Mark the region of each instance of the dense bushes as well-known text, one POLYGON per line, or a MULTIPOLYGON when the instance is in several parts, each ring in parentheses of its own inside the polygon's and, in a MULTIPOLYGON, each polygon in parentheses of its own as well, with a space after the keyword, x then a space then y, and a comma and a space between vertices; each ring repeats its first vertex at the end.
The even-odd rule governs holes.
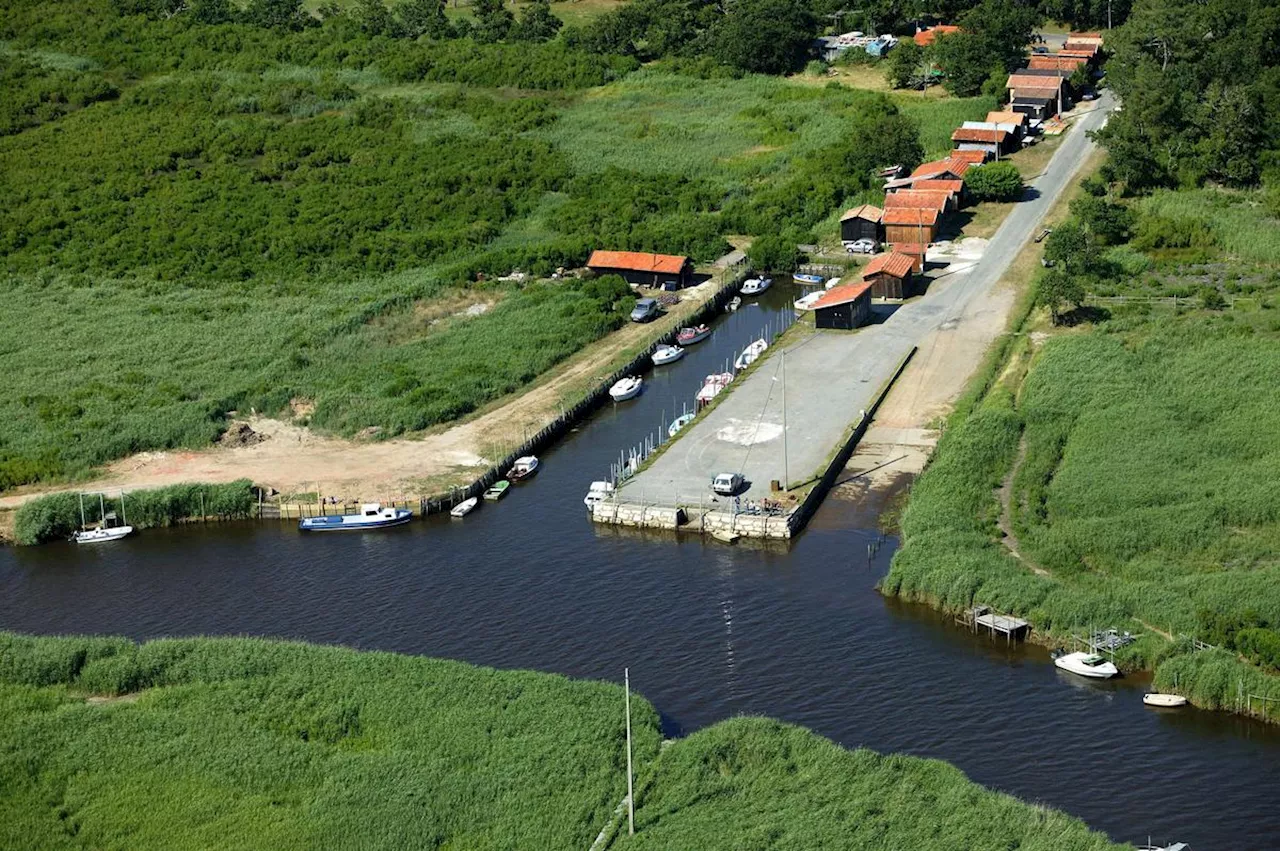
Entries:
MULTIPOLYGON (((253 485, 247 479, 226 484, 180 484, 157 489, 132 491, 125 495, 105 500, 106 511, 128 520, 128 524, 141 529, 170 525, 185 519, 197 517, 244 518, 250 516, 254 503, 253 485)), ((96 524, 102 519, 99 501, 92 496, 81 500, 75 493, 61 493, 31 499, 20 506, 15 515, 15 537, 19 544, 35 544, 66 537, 81 526, 81 506, 88 525, 96 524)))
POLYGON ((1006 162, 994 162, 975 167, 966 174, 965 187, 971 197, 976 201, 1016 201, 1020 199, 1024 190, 1022 178, 1017 166, 1006 162))
POLYGON ((83 68, 57 70, 43 68, 37 63, 0 51, 0 87, 5 93, 5 98, 0 103, 0 136, 9 135, 57 118, 69 112, 96 102, 110 100, 118 96, 119 90, 98 72, 83 68))

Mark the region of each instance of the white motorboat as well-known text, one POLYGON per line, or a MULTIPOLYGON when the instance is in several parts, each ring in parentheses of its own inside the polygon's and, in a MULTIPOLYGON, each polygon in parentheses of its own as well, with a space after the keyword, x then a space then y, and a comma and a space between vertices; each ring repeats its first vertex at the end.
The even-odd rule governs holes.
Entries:
POLYGON ((765 277, 746 279, 740 289, 740 293, 745 296, 757 295, 767 290, 772 285, 772 279, 765 277))
POLYGON ((471 497, 452 508, 450 512, 451 517, 458 518, 464 517, 472 511, 478 506, 480 501, 478 497, 471 497))
POLYGON ((1097 679, 1104 679, 1117 676, 1119 671, 1114 664, 1108 661, 1103 657, 1095 653, 1073 652, 1055 658, 1054 663, 1057 667, 1080 676, 1097 679))
POLYGON ((628 400, 637 396, 641 391, 643 384, 641 377, 635 377, 629 376, 621 379, 610 388, 609 393, 612 398, 615 402, 628 400))
POLYGON ((729 302, 727 306, 729 311, 736 311, 742 303, 742 300, 740 296, 734 296, 729 302))
POLYGON ((747 346, 735 361, 735 369, 742 370, 754 363, 767 349, 769 344, 764 338, 760 338, 747 346))
POLYGON ((686 327, 681 329, 677 335, 677 343, 682 346, 685 346, 700 342, 708 337, 711 333, 709 326, 703 324, 695 327, 686 327))
POLYGON ((668 428, 668 433, 669 437, 673 437, 682 429, 692 421, 696 415, 693 413, 686 413, 673 421, 668 428))
POLYGON ((825 295, 825 291, 817 290, 802 296, 794 302, 794 307, 797 312, 811 310, 813 309, 815 303, 825 295))
POLYGON ((613 495, 615 488, 613 484, 607 481, 595 481, 590 484, 589 490, 583 501, 586 506, 590 508, 596 504, 609 498, 613 495))
MULTIPOLYGON (((115 541, 127 536, 133 532, 134 528, 127 524, 127 516, 123 522, 118 522, 115 513, 105 511, 105 497, 100 493, 100 521, 98 525, 89 529, 86 524, 82 493, 79 497, 82 529, 72 533, 71 540, 76 543, 97 543, 115 541)), ((124 498, 122 493, 120 498, 121 510, 124 511, 124 498)))
POLYGON ((733 373, 726 373, 707 375, 702 387, 696 395, 696 401, 700 406, 708 403, 723 391, 733 379, 733 373))
POLYGON ((407 523, 412 519, 412 511, 407 508, 382 507, 378 502, 361 505, 361 513, 352 515, 331 515, 302 519, 299 523, 299 529, 306 531, 345 531, 374 529, 400 525, 407 523))
POLYGON ((1143 695, 1143 703, 1148 706, 1156 707, 1169 708, 1185 706, 1188 702, 1186 697, 1179 695, 1159 693, 1148 693, 1143 695))
POLYGON ((655 365, 664 365, 678 360, 684 356, 685 350, 679 346, 669 345, 664 345, 656 349, 651 357, 652 361, 655 365))
POLYGON ((536 474, 539 469, 539 459, 535 456, 524 456, 517 459, 507 474, 507 478, 511 481, 520 481, 531 477, 536 474))
POLYGON ((842 278, 833 278, 826 282, 824 289, 828 290, 832 289, 840 284, 842 278))
POLYGON ((100 526, 95 528, 77 531, 72 536, 73 541, 80 544, 106 542, 122 539, 134 531, 133 527, 128 525, 110 526, 111 527, 100 526))

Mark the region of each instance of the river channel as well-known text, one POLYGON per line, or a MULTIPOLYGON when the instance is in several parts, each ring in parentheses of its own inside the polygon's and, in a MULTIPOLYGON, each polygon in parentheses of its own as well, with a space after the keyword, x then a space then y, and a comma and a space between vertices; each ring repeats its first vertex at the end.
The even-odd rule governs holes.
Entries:
POLYGON ((762 299, 720 319, 711 339, 648 377, 641 398, 602 409, 543 457, 541 474, 461 521, 435 518, 379 533, 305 536, 290 523, 234 523, 148 531, 121 543, 94 548, 59 544, 30 548, 0 548, 0 628, 25 632, 122 634, 140 639, 170 635, 262 635, 428 655, 618 681, 630 665, 632 683, 660 709, 671 734, 687 733, 736 714, 762 714, 804 725, 841 743, 949 760, 980 783, 1070 812, 1121 841, 1182 840, 1196 850, 1273 848, 1280 836, 1280 729, 1197 709, 1164 713, 1142 707, 1140 677, 1094 686, 1056 671, 1041 648, 1000 644, 966 632, 930 610, 886 600, 873 589, 893 552, 891 537, 868 563, 866 546, 877 539, 876 505, 829 498, 807 530, 792 543, 731 545, 592 525, 581 500, 591 480, 606 477, 610 462, 690 403, 698 386, 765 328, 784 322, 796 291, 778 284, 762 299))

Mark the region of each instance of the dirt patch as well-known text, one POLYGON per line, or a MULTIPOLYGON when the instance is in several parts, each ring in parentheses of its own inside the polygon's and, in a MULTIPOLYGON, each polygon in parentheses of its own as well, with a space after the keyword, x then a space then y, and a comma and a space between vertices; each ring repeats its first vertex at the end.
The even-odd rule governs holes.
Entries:
POLYGON ((101 706, 119 704, 127 704, 136 702, 142 695, 141 691, 127 694, 111 696, 99 695, 88 696, 85 701, 89 705, 101 706))
POLYGON ((221 447, 231 448, 252 446, 267 440, 269 436, 256 432, 247 422, 238 422, 232 424, 217 441, 221 447))
POLYGON ((1025 435, 1020 441, 1015 461, 998 490, 998 496, 1001 508, 997 526, 1001 532, 1001 543, 1011 555, 1034 573, 1041 576, 1050 576, 1049 572, 1021 554, 1019 542, 1012 528, 1011 509, 1013 494, 1013 481, 1016 473, 1025 459, 1027 448, 1025 435))

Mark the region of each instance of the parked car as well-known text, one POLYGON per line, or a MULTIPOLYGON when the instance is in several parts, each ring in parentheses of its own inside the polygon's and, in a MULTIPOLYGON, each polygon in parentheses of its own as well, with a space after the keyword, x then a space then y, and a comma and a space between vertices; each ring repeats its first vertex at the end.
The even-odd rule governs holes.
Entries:
POLYGON ((1091 91, 1087 91, 1081 94, 1081 99, 1085 101, 1091 101, 1096 100, 1098 96, 1096 92, 1091 91))
POLYGON ((712 489, 715 493, 723 495, 735 495, 742 487, 744 483, 743 475, 736 473, 723 473, 716 475, 712 482, 712 489))
POLYGON ((658 316, 660 308, 658 302, 652 298, 640 298, 636 303, 630 315, 631 321, 638 322, 645 322, 653 320, 658 316))
POLYGON ((877 243, 870 239, 864 238, 846 244, 846 249, 848 253, 857 254, 869 254, 874 253, 878 248, 877 243))

